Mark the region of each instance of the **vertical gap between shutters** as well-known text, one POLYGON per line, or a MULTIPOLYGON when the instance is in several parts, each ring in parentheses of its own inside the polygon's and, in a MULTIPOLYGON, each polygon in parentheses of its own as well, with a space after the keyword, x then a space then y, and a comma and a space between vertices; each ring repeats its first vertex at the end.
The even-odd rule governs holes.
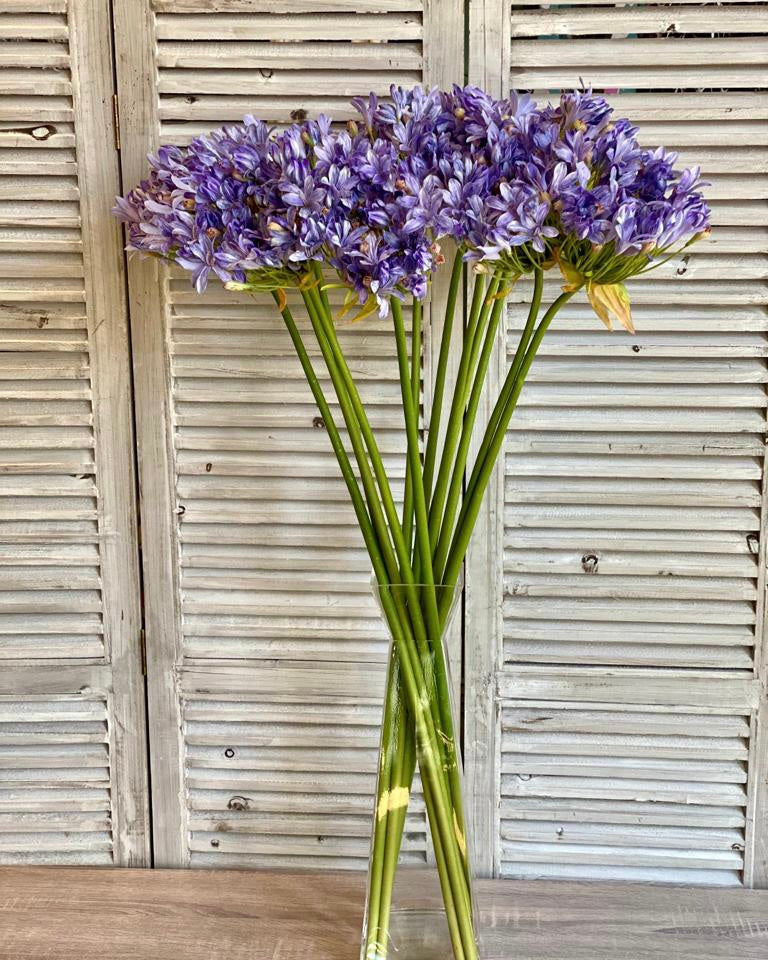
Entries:
MULTIPOLYGON (((147 826, 150 867, 155 867, 154 822, 154 813, 152 801, 152 772, 149 760, 151 747, 147 689, 147 674, 145 640, 145 603, 143 549, 143 532, 139 476, 139 453, 135 403, 131 403, 130 415, 134 449, 132 487, 134 497, 136 514, 140 632, 134 641, 141 645, 142 679, 147 787, 147 826)), ((116 58, 114 1, 109 0, 110 33, 109 37, 112 72, 114 140, 114 149, 120 153, 120 104, 118 89, 116 58)), ((130 393, 135 398, 134 358, 128 271, 128 253, 123 247, 123 259, 125 266, 123 277, 124 296, 128 318, 127 328, 130 393)), ((121 195, 125 191, 122 164, 118 162, 118 185, 121 195)))

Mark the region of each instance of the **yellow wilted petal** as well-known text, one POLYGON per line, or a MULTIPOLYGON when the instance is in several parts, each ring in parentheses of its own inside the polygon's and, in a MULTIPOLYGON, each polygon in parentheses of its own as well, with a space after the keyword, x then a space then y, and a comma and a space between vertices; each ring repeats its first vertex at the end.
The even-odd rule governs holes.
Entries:
POLYGON ((519 279, 519 275, 509 279, 507 286, 503 289, 498 291, 491 299, 494 300, 500 300, 506 298, 513 290, 515 285, 519 279))
POLYGON ((566 282, 562 288, 564 292, 572 292, 579 289, 585 283, 584 279, 575 268, 559 259, 558 262, 561 272, 566 282))
POLYGON ((281 312, 286 308, 287 304, 287 300, 286 291, 282 288, 278 288, 276 292, 278 299, 278 307, 281 312))
POLYGON ((635 332, 632 321, 629 295, 623 283, 607 284, 598 284, 590 283, 587 289, 588 298, 595 312, 609 330, 612 330, 611 315, 615 316, 626 330, 631 333, 635 332))
POLYGON ((342 308, 337 314, 335 318, 338 321, 342 320, 349 310, 359 302, 356 293, 351 289, 347 291, 342 308))
POLYGON ((375 297, 370 297, 358 312, 351 320, 352 323, 356 323, 362 320, 377 310, 379 305, 375 297))

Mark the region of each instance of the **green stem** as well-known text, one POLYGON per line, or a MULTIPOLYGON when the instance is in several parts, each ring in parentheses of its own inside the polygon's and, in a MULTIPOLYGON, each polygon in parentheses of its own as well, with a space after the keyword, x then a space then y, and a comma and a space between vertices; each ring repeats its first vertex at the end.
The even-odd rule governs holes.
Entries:
MULTIPOLYGON (((430 814, 436 848, 441 843, 445 858, 446 879, 456 904, 458 925, 464 945, 474 952, 474 937, 468 891, 461 870, 442 774, 442 753, 431 715, 424 705, 431 700, 421 667, 420 657, 392 595, 388 568, 394 566, 390 543, 381 544, 364 503, 342 441, 316 375, 289 310, 285 306, 281 312, 323 419, 351 497, 358 521, 379 583, 382 606, 391 629, 394 643, 400 662, 407 698, 411 705, 424 780, 434 800, 430 814)), ((339 399, 362 476, 366 475, 367 463, 343 387, 339 380, 333 356, 313 307, 307 303, 311 321, 339 399)), ((279 305, 280 299, 275 293, 275 300, 279 305)), ((377 501, 374 496, 373 512, 377 501)))
MULTIPOLYGON (((378 540, 346 450, 321 386, 289 307, 285 306, 279 311, 284 321, 324 424, 350 496, 359 526, 371 559, 377 579, 387 581, 386 566, 381 545, 378 540)), ((276 292, 273 297, 279 305, 280 299, 276 292)))
POLYGON ((424 462, 424 485, 427 502, 431 499, 433 478, 448 365, 452 346, 451 342, 456 304, 463 271, 463 250, 460 246, 455 253, 441 334, 440 349, 431 401, 431 408, 424 462))
MULTIPOLYGON (((285 305, 280 311, 322 418, 350 495, 351 501, 379 583, 386 584, 387 576, 379 545, 344 445, 319 381, 290 310, 285 305)), ((376 813, 371 864, 369 871, 368 918, 367 939, 369 946, 373 937, 378 938, 382 925, 385 938, 388 922, 383 925, 379 922, 386 842, 390 835, 387 823, 381 824, 378 815, 381 794, 390 788, 392 763, 395 758, 391 743, 393 708, 392 700, 398 696, 400 687, 398 661, 394 645, 387 680, 387 697, 383 721, 381 757, 383 762, 378 776, 376 813)), ((396 828, 389 845, 395 847, 394 857, 396 862, 403 827, 396 828)), ((275 292, 274 298, 279 305, 280 299, 275 292)), ((391 890, 385 894, 391 902, 391 890)), ((412 779, 412 770, 407 783, 412 779)), ((409 741, 414 742, 412 734, 409 741)))
POLYGON ((426 621, 433 644, 439 639, 439 626, 434 579, 432 574, 431 553, 429 544, 427 510, 420 459, 418 413, 411 388, 405 327, 400 301, 393 297, 390 301, 397 351, 407 443, 407 455, 413 479, 416 545, 421 557, 421 570, 426 596, 426 621))
MULTIPOLYGON (((414 503, 416 518, 416 535, 424 583, 423 591, 427 608, 426 617, 432 643, 434 670, 439 718, 439 735, 447 771, 450 803, 455 817, 455 828, 460 835, 460 840, 466 848, 460 772, 458 766, 449 685, 437 597, 431 564, 426 502, 418 453, 418 429, 417 416, 407 381, 407 350, 402 312, 399 302, 393 298, 391 302, 397 347, 409 455, 414 481, 414 503)), ((469 873, 466 857, 462 850, 461 858, 464 874, 469 873)))
POLYGON ((388 529, 361 437, 359 427, 342 382, 331 346, 325 334, 322 321, 318 316, 312 301, 305 290, 302 292, 313 329, 334 387, 358 466, 371 517, 383 554, 387 569, 387 578, 389 582, 396 582, 399 576, 397 564, 393 551, 388 529))
MULTIPOLYGON (((332 357, 333 368, 340 380, 340 388, 350 406, 357 433, 362 435, 381 496, 381 502, 376 496, 376 502, 382 504, 399 565, 399 579, 412 588, 408 596, 416 637, 426 655, 426 629, 418 602, 418 593, 407 547, 387 476, 373 432, 357 388, 336 335, 331 315, 325 315, 316 290, 307 290, 302 292, 308 310, 322 330, 332 357)), ((410 383, 410 374, 405 382, 410 383)), ((392 576, 393 583, 398 577, 392 576)))
POLYGON ((481 353, 474 374, 474 379, 462 423, 461 436, 457 451, 444 511, 440 533, 433 561, 437 579, 442 578, 447 557, 457 509, 461 496, 464 475, 476 417, 499 324, 505 305, 505 299, 497 295, 486 331, 481 353))
MULTIPOLYGON (((384 553, 388 583, 398 582, 402 571, 406 574, 406 599, 398 591, 395 599, 400 615, 405 619, 410 616, 426 679, 427 689, 431 691, 433 684, 430 650, 423 618, 418 602, 418 591, 405 549, 402 533, 386 479, 384 474, 385 488, 391 508, 387 510, 388 528, 366 453, 366 445, 374 467, 378 461, 379 469, 383 474, 383 467, 372 432, 338 341, 329 335, 329 327, 323 322, 322 306, 304 289, 305 304, 332 381, 357 461, 373 524, 380 542, 387 546, 384 553), (392 552, 391 533, 400 564, 399 569, 392 552), (360 422, 355 412, 361 410, 364 420, 364 427, 360 422), (369 442, 364 445, 363 432, 369 442), (350 396, 350 392, 354 393, 357 402, 350 396)), ((437 727, 439 720, 438 707, 434 704, 434 722, 437 727)))
MULTIPOLYGON (((399 849, 406 817, 406 810, 400 807, 398 820, 391 819, 388 829, 385 853, 381 903, 379 914, 379 925, 382 930, 388 930, 392 893, 399 849)), ((436 842, 434 849, 436 866, 443 896, 447 922, 454 953, 454 960, 464 960, 465 954, 458 917, 446 865, 445 857, 440 844, 436 842)), ((409 717, 404 715, 405 725, 404 729, 405 737, 402 754, 403 762, 402 766, 401 783, 406 788, 410 788, 413 779, 416 758, 413 725, 409 717)), ((434 802, 430 790, 425 782, 422 786, 425 806, 430 817, 434 802)), ((393 783, 401 770, 396 766, 393 776, 393 783)))
POLYGON ((325 280, 321 265, 318 261, 312 261, 311 263, 312 271, 317 281, 317 286, 319 294, 323 307, 328 314, 331 315, 330 303, 324 285, 325 280))
MULTIPOLYGON (((477 960, 476 939, 473 934, 471 941, 466 944, 462 943, 462 932, 460 927, 458 914, 453 899, 453 894, 450 887, 443 878, 447 876, 447 867, 444 854, 440 844, 434 842, 433 846, 436 866, 441 883, 441 890, 446 911, 446 918, 454 954, 454 960, 477 960)), ((431 791, 427 788, 423 790, 425 801, 428 813, 432 805, 431 791)), ((470 924, 474 923, 470 905, 470 924)), ((470 930, 475 931, 472 925, 470 930)))
MULTIPOLYGON (((367 429, 368 449, 375 467, 377 460, 383 473, 377 447, 338 341, 328 334, 328 326, 324 325, 319 300, 304 290, 305 303, 339 400, 358 463, 375 525, 381 537, 386 535, 386 526, 360 438, 361 429, 367 429), (355 414, 357 409, 349 393, 354 392, 364 424, 359 424, 355 414)), ((445 681, 434 676, 435 666, 442 671, 443 663, 442 657, 432 657, 419 602, 419 589, 415 583, 408 556, 404 556, 405 546, 397 516, 389 513, 389 526, 401 563, 401 570, 406 573, 405 597, 397 590, 394 600, 399 614, 405 624, 410 616, 420 657, 419 673, 424 679, 424 688, 431 713, 432 729, 436 745, 441 753, 447 753, 451 744, 434 731, 441 731, 445 728, 444 709, 441 696, 434 696, 432 690, 446 688, 445 681)), ((456 789, 453 785, 443 784, 447 803, 456 789)), ((435 597, 427 615, 437 619, 437 603, 435 597)), ((455 762, 448 755, 442 763, 452 772, 455 762)), ((391 557, 387 566, 390 583, 395 581, 391 557)), ((410 396, 410 379, 401 381, 410 396)), ((421 476, 417 462, 414 475, 420 482, 421 476)), ((429 631, 436 630, 433 623, 429 631)))
POLYGON ((401 672, 408 708, 414 723, 416 741, 423 786, 430 791, 432 803, 428 810, 430 826, 436 850, 440 845, 445 859, 445 870, 443 896, 447 903, 449 890, 454 903, 462 942, 468 957, 476 957, 475 942, 470 897, 454 829, 452 807, 447 797, 443 771, 443 760, 440 742, 433 726, 430 708, 430 697, 425 686, 417 652, 407 641, 407 632, 403 629, 394 600, 392 588, 385 583, 379 590, 379 598, 393 637, 393 642, 401 664, 401 672))
POLYGON ((429 511, 429 535, 431 552, 436 547, 446 498, 451 470, 459 441, 466 397, 466 386, 476 333, 486 307, 489 307, 498 288, 499 281, 497 276, 493 275, 486 291, 484 275, 479 273, 476 278, 471 311, 464 337, 462 351, 440 462, 436 483, 429 511))
POLYGON ((457 919, 465 952, 474 950, 475 937, 474 933, 470 898, 460 852, 455 834, 451 806, 445 799, 442 778, 442 755, 438 747, 426 737, 425 707, 410 671, 410 665, 404 665, 403 675, 409 703, 413 712, 416 731, 417 753, 419 757, 422 780, 430 794, 433 802, 429 811, 429 818, 436 849, 440 845, 445 861, 446 878, 456 907, 457 919))
POLYGON ((469 350, 469 357, 462 387, 461 410, 465 408, 473 380, 481 348, 481 344, 484 343, 484 335, 494 307, 498 304, 500 297, 503 301, 507 293, 502 287, 508 277, 502 272, 496 271, 484 299, 477 323, 476 323, 471 342, 468 346, 469 350))
MULTIPOLYGON (((427 521, 427 510, 419 459, 417 415, 409 385, 407 346, 402 311, 399 301, 392 297, 390 302, 396 339, 409 458, 413 471, 417 546, 420 551, 427 609, 426 618, 433 644, 440 728, 441 754, 445 753, 445 761, 448 767, 451 817, 451 830, 455 830, 454 817, 460 822, 462 812, 460 782, 453 738, 450 702, 445 696, 448 692, 448 680, 445 671, 445 660, 440 631, 436 592, 432 573, 427 521)), ((461 890, 468 903, 469 895, 466 885, 466 857, 459 849, 456 835, 443 839, 448 844, 447 859, 449 870, 453 869, 453 860, 457 858, 462 873, 461 890)), ((439 804, 438 812, 444 812, 439 804)))
POLYGON ((400 702, 399 663, 397 656, 391 656, 388 668, 385 691, 385 698, 379 754, 373 836, 369 869, 369 885, 367 905, 366 954, 373 948, 372 958, 386 955, 386 939, 388 922, 381 919, 382 892, 384 887, 384 871, 386 842, 391 826, 390 822, 395 813, 391 810, 390 800, 395 770, 399 761, 401 750, 399 741, 402 727, 400 702))
POLYGON ((446 565, 445 583, 456 582, 486 489, 506 435, 506 430, 517 403, 526 376, 548 327, 559 310, 575 294, 575 290, 562 293, 545 313, 532 338, 518 369, 497 422, 483 462, 474 464, 472 492, 465 500, 457 524, 446 565))
MULTIPOLYGON (((534 270, 534 285, 527 320, 516 349, 511 367, 495 405, 480 447, 475 459, 476 464, 482 463, 485 457, 509 393, 513 387, 516 376, 528 345, 540 310, 543 289, 544 271, 538 267, 534 270)), ((472 485, 470 480, 465 493, 465 499, 471 495, 472 485)))
MULTIPOLYGON (((418 411, 420 401, 421 389, 421 342, 422 320, 422 303, 414 297, 412 305, 411 388, 413 399, 418 411)), ((405 489, 403 509, 403 533, 406 544, 410 552, 413 539, 413 485, 414 481, 410 459, 406 461, 405 489)), ((419 569, 414 557, 414 574, 419 569)))

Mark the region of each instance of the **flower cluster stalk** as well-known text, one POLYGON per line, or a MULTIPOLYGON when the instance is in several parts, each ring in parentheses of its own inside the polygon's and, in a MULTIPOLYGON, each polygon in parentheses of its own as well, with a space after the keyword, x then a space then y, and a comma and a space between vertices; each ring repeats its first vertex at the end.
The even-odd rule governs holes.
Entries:
POLYGON ((423 398, 421 351, 423 338, 421 305, 411 312, 410 350, 406 319, 400 300, 391 300, 392 342, 398 365, 406 442, 407 479, 403 507, 399 514, 374 432, 341 343, 321 272, 314 266, 296 283, 333 388, 355 467, 283 292, 273 294, 315 399, 349 493, 372 564, 378 598, 393 640, 386 682, 369 878, 364 960, 384 960, 388 955, 393 888, 414 773, 418 764, 453 951, 457 960, 477 960, 477 944, 459 760, 444 639, 445 627, 472 528, 522 384, 548 324, 571 293, 560 296, 537 324, 542 289, 540 269, 535 272, 531 310, 517 351, 484 434, 463 501, 462 491, 476 418, 509 287, 508 271, 498 267, 492 274, 476 273, 456 381, 448 384, 447 365, 462 276, 460 249, 454 259, 432 395, 433 403, 424 449, 419 421, 423 398), (449 409, 442 449, 436 439, 445 406, 449 409))

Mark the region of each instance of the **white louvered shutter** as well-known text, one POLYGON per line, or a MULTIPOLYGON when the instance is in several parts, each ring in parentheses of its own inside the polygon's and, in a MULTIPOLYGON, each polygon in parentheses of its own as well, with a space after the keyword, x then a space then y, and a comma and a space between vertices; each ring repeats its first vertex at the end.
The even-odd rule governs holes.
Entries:
MULTIPOLYGON (((381 698, 387 643, 369 587, 369 565, 328 439, 271 298, 241 299, 213 285, 203 298, 193 292, 187 275, 136 260, 129 270, 136 373, 147 611, 149 705, 156 862, 163 865, 363 867, 367 862, 381 698)), ((125 184, 142 177, 146 152, 161 142, 186 143, 192 136, 249 113, 279 123, 324 111, 341 121, 351 116, 350 96, 388 93, 390 83, 444 82, 461 72, 461 3, 412 0, 281 0, 274 2, 191 0, 121 1, 115 7, 125 184)), ((344 332, 355 374, 364 380, 374 423, 400 495, 403 438, 391 329, 372 318, 344 332)), ((404 846, 406 859, 423 861, 427 853, 424 813, 417 798, 404 846)))
POLYGON ((112 125, 109 4, 103 0, 5 0, 0 15, 0 862, 146 865, 148 858, 143 687, 141 674, 131 424, 130 372, 120 233, 107 213, 119 184, 112 125))
MULTIPOLYGON (((501 11, 475 4, 472 36, 486 35, 487 60, 476 52, 474 72, 505 88, 530 89, 543 99, 583 80, 641 126, 642 141, 679 150, 681 164, 702 166, 713 207, 713 236, 630 288, 638 334, 607 333, 580 296, 554 323, 536 360, 506 445, 503 469, 468 576, 468 631, 475 616, 495 640, 491 654, 470 653, 467 725, 478 829, 495 844, 483 868, 502 876, 596 878, 726 884, 765 884, 765 743, 757 745, 758 720, 765 716, 763 662, 765 557, 766 259, 766 7, 758 4, 624 5, 594 2, 590 5, 505 5, 501 11), (489 588, 481 584, 485 564, 494 560, 500 575, 489 588)), ((524 318, 524 303, 509 311, 507 356, 513 352, 524 318)))

